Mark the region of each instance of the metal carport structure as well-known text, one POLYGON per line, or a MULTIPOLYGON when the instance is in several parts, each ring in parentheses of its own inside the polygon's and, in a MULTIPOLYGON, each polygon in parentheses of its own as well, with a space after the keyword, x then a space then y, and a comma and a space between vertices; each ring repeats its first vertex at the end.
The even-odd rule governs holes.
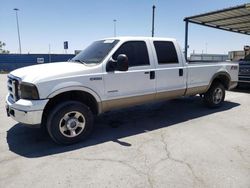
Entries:
POLYGON ((187 60, 188 44, 188 27, 189 23, 192 23, 201 25, 209 27, 238 33, 243 34, 250 35, 250 3, 247 3, 242 5, 228 8, 216 11, 214 11, 206 13, 193 16, 184 18, 185 24, 185 56, 187 60))

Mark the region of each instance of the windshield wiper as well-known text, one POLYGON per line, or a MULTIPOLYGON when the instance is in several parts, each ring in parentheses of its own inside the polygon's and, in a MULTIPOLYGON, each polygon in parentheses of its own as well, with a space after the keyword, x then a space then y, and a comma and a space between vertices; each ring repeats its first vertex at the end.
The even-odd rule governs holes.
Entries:
POLYGON ((78 62, 84 64, 85 64, 84 61, 77 59, 73 60, 70 61, 74 62, 78 62))

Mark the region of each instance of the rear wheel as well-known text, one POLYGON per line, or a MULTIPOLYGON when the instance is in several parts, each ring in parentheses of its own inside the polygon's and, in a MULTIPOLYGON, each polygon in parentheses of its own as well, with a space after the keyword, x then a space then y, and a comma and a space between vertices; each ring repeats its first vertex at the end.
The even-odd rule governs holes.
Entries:
POLYGON ((58 105, 54 108, 51 111, 48 117, 47 124, 47 129, 51 137, 56 143, 63 144, 72 144, 80 141, 87 138, 90 133, 91 133, 93 126, 93 115, 89 108, 85 105, 79 102, 75 101, 68 101, 66 102, 62 102, 64 103, 58 105))
POLYGON ((210 107, 220 107, 224 101, 225 97, 225 87, 219 82, 214 82, 206 93, 205 93, 203 98, 206 104, 210 107))

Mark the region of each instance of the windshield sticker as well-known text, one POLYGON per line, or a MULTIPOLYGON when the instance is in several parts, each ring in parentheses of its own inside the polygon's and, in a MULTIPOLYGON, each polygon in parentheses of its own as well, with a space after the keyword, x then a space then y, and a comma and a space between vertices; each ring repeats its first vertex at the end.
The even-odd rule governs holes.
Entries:
POLYGON ((113 40, 105 40, 104 43, 113 43, 115 41, 113 40))

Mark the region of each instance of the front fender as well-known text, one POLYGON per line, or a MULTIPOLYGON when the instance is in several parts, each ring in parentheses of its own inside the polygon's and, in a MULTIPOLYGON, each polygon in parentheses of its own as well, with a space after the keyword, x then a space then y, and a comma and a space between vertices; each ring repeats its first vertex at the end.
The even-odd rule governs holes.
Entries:
POLYGON ((86 92, 90 94, 94 97, 97 102, 101 102, 101 98, 100 97, 96 92, 91 89, 87 87, 78 85, 73 85, 75 86, 66 86, 59 88, 59 87, 46 97, 48 98, 52 98, 55 97, 55 96, 65 92, 72 91, 81 91, 86 92))

